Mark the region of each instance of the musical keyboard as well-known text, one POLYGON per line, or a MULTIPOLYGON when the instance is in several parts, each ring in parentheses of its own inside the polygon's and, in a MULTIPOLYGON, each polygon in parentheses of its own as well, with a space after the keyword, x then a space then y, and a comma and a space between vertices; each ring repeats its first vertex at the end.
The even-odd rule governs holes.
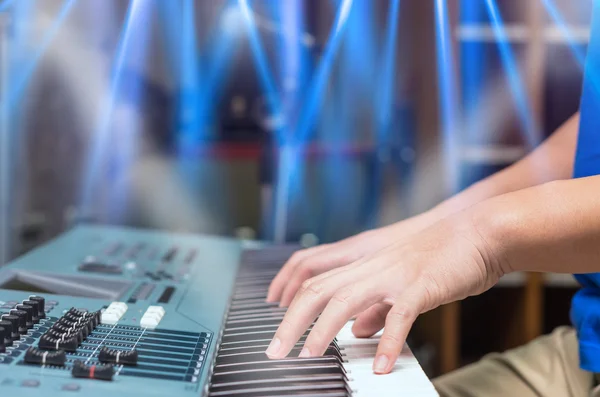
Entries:
POLYGON ((304 334, 286 359, 271 360, 264 353, 286 312, 286 308, 279 308, 277 304, 265 302, 269 284, 287 258, 293 253, 294 247, 271 247, 244 253, 224 327, 209 387, 209 396, 244 396, 248 397, 289 395, 307 397, 346 396, 389 396, 398 394, 414 396, 434 396, 438 395, 408 347, 404 348, 392 373, 388 375, 375 375, 371 369, 378 342, 378 336, 366 340, 353 337, 350 321, 340 332, 322 357, 308 358, 298 358, 310 328, 304 334))
POLYGON ((286 396, 320 397, 343 396, 371 397, 404 395, 427 397, 437 395, 409 348, 405 347, 392 374, 375 376, 371 370, 378 338, 358 339, 352 336, 350 323, 341 331, 322 357, 298 358, 306 332, 287 359, 271 360, 264 354, 286 310, 265 301, 268 285, 296 247, 281 247, 221 238, 102 226, 80 226, 0 268, 0 391, 26 397, 49 393, 55 396, 71 396, 75 390, 89 397, 150 396, 176 395, 180 397, 212 396, 255 397, 286 396))

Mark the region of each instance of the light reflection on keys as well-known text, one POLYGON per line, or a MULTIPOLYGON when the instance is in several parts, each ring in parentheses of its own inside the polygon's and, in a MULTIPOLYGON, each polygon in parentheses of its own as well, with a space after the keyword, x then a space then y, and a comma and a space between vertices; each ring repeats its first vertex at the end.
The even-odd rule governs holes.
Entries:
POLYGON ((215 361, 208 396, 233 396, 256 397, 282 396, 313 397, 386 396, 404 395, 429 397, 438 395, 407 346, 402 353, 392 374, 384 376, 373 375, 372 364, 377 345, 377 338, 357 339, 352 335, 350 322, 330 345, 323 357, 297 358, 310 329, 304 333, 286 360, 270 360, 264 353, 286 311, 275 304, 265 302, 270 282, 285 261, 297 247, 273 247, 262 250, 246 252, 236 283, 218 354, 215 361))

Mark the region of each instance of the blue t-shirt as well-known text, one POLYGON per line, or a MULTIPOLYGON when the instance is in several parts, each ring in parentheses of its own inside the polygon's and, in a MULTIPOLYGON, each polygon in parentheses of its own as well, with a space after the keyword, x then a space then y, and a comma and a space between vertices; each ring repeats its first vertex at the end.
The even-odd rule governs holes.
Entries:
MULTIPOLYGON (((588 51, 580 110, 581 114, 580 125, 574 171, 574 178, 593 176, 600 174, 600 36, 600 1, 594 0, 594 6, 591 37, 588 51)), ((573 297, 571 312, 571 319, 577 331, 579 342, 581 368, 588 371, 600 373, 600 273, 575 276, 583 288, 573 297)))

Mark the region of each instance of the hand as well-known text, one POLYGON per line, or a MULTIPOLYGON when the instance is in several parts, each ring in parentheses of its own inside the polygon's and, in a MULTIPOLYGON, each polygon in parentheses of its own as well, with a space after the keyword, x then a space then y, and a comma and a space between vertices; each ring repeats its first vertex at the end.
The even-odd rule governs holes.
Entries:
POLYGON ((470 223, 453 217, 437 223, 434 226, 353 263, 324 273, 305 282, 291 304, 266 353, 270 358, 282 358, 286 356, 305 331, 320 314, 305 342, 301 357, 312 357, 322 355, 330 343, 347 321, 355 315, 360 314, 353 327, 354 335, 365 336, 373 334, 385 326, 374 363, 374 372, 382 374, 390 372, 403 346, 408 333, 417 316, 440 305, 484 292, 497 282, 503 273, 503 267, 483 238, 470 223))
POLYGON ((420 230, 426 226, 424 215, 413 218, 385 227, 365 232, 340 241, 336 243, 317 246, 296 252, 285 264, 271 283, 267 297, 268 302, 280 301, 280 307, 288 307, 303 282, 313 277, 338 267, 347 265, 379 250, 403 238, 420 230))

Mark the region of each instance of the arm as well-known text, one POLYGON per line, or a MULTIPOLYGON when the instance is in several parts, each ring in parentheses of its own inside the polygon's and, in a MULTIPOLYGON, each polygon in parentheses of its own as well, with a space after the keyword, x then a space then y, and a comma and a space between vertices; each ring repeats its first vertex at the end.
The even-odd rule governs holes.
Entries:
POLYGON ((496 283, 501 276, 511 271, 524 270, 549 272, 580 273, 600 271, 600 176, 554 182, 510 193, 487 200, 442 220, 429 228, 350 265, 325 273, 304 283, 287 312, 267 352, 270 357, 278 358, 287 355, 307 327, 320 315, 306 340, 301 357, 322 355, 329 343, 349 319, 357 313, 361 313, 355 324, 355 328, 367 316, 370 322, 376 322, 378 330, 385 326, 374 364, 374 372, 387 373, 391 371, 412 325, 418 315, 441 305, 484 292, 496 283), (374 310, 379 311, 380 317, 368 313, 374 310), (381 306, 387 306, 387 311, 380 310, 381 306))
POLYGON ((475 184, 466 190, 443 202, 429 212, 427 216, 434 222, 463 209, 489 198, 556 180, 570 179, 573 172, 574 161, 579 122, 579 114, 576 114, 567 121, 550 137, 534 151, 516 163, 497 173, 475 184))
POLYGON ((322 245, 297 252, 283 267, 281 271, 274 279, 269 290, 268 301, 280 301, 281 306, 288 306, 303 282, 315 276, 330 270, 350 263, 384 248, 390 244, 420 231, 440 220, 491 197, 537 185, 550 181, 570 178, 573 170, 573 160, 576 146, 579 118, 578 113, 560 127, 556 132, 533 152, 518 162, 502 171, 483 180, 425 213, 383 228, 365 232, 333 244, 322 245))

